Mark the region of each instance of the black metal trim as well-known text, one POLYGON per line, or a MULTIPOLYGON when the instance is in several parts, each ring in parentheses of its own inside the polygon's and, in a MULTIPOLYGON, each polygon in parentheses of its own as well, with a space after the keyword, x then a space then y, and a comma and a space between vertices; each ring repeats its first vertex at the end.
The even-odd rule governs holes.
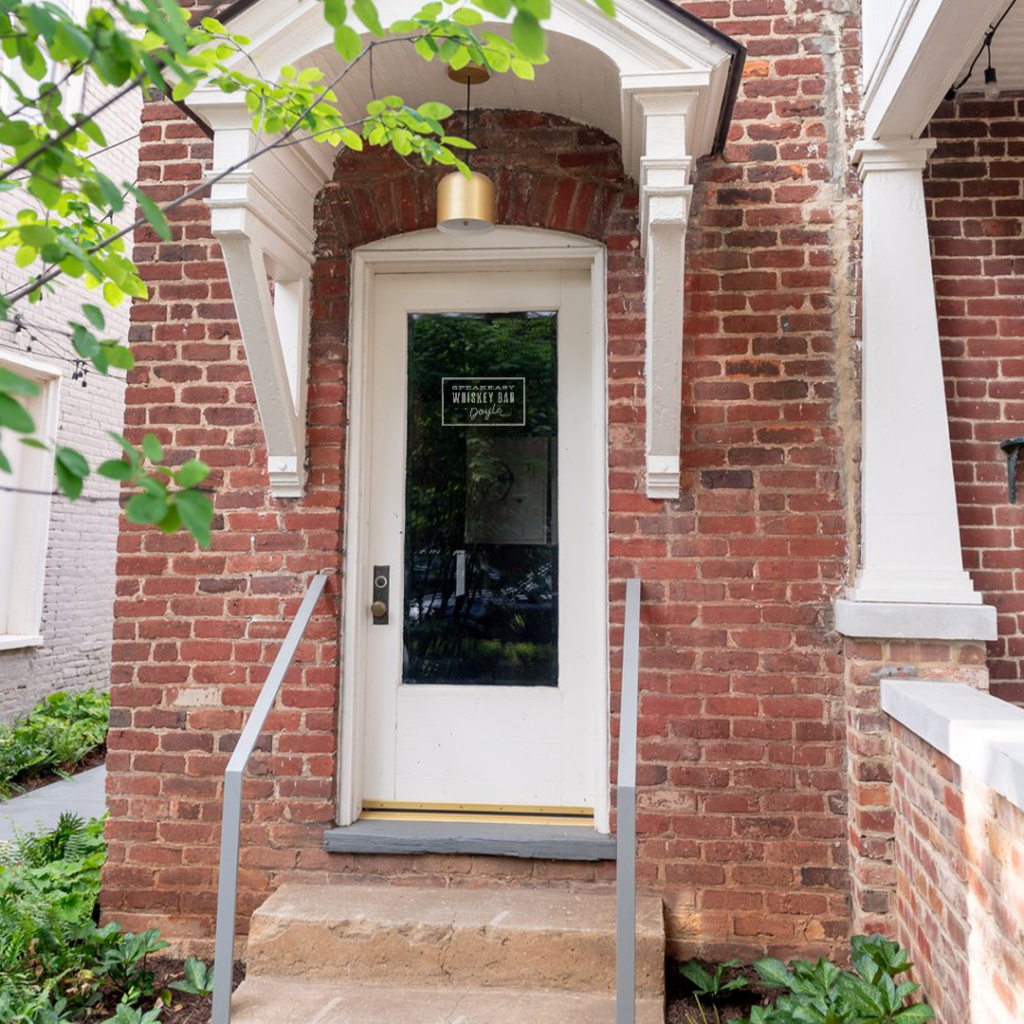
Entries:
MULTIPOLYGON (((747 51, 745 46, 697 16, 683 9, 671 0, 646 0, 665 13, 686 25, 698 34, 731 53, 729 79, 720 112, 719 120, 711 155, 719 155, 725 146, 736 100, 739 91, 747 51)), ((225 22, 239 15, 261 0, 234 0, 217 15, 218 20, 225 22)))

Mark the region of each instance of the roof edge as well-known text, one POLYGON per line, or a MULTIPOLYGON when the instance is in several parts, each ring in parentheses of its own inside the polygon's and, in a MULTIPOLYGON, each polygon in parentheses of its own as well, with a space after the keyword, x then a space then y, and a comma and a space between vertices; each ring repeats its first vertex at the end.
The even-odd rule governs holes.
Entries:
MULTIPOLYGON (((724 96, 711 155, 720 155, 726 143, 735 105, 739 90, 747 51, 745 46, 701 18, 684 9, 672 0, 648 0, 646 1, 687 26, 707 40, 719 46, 730 54, 730 68, 726 91, 724 96)), ((233 0, 216 15, 219 21, 225 22, 239 15, 261 0, 233 0)))

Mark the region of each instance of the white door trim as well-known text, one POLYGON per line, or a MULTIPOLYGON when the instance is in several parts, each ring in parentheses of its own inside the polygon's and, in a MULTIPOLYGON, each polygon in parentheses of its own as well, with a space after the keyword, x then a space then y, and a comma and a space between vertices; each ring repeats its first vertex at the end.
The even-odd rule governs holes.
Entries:
POLYGON ((600 357, 593 360, 591 385, 595 407, 605 411, 593 424, 595 460, 603 502, 599 513, 601 548, 599 553, 601 585, 590 595, 574 595, 574 599, 589 601, 594 644, 599 646, 597 662, 605 667, 600 700, 595 701, 587 728, 593 737, 593 748, 604 755, 595 758, 595 825, 600 832, 610 831, 610 751, 608 671, 607 552, 607 334, 606 255, 604 246, 559 232, 503 226, 483 238, 462 239, 430 230, 392 237, 354 250, 350 310, 347 443, 345 475, 345 534, 342 619, 341 623, 342 681, 338 769, 338 825, 352 824, 361 813, 363 790, 362 771, 365 735, 365 654, 370 574, 360 570, 365 565, 369 518, 368 495, 369 432, 363 429, 372 392, 367 352, 372 336, 372 293, 377 273, 444 273, 472 267, 477 270, 582 270, 589 271, 593 343, 600 357))

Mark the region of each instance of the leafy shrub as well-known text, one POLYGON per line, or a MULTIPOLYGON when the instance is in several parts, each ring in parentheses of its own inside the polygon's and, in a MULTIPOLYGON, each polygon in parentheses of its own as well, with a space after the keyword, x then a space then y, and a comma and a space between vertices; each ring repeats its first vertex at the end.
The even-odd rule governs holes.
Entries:
POLYGON ((79 694, 56 693, 45 698, 24 718, 10 725, 0 724, 0 798, 6 798, 17 789, 17 784, 49 770, 61 773, 68 772, 90 752, 105 742, 108 728, 109 708, 109 695, 91 690, 79 694))
MULTIPOLYGON (((157 991, 149 957, 168 946, 154 929, 135 934, 122 932, 115 922, 98 927, 94 919, 102 865, 106 857, 102 820, 87 821, 66 813, 54 829, 35 835, 20 835, 11 843, 0 843, 0 1020, 5 1024, 79 1024, 86 1021, 107 1024, 154 1024, 171 998, 170 990, 157 991)), ((207 995, 212 971, 200 961, 188 961, 185 979, 173 987, 192 994, 207 995)))
POLYGON ((919 990, 920 985, 898 978, 912 968, 906 953, 895 943, 877 935, 852 938, 852 971, 845 971, 820 958, 816 963, 793 961, 787 966, 777 959, 768 958, 755 962, 754 967, 762 981, 770 987, 787 989, 787 994, 780 996, 773 1005, 752 1007, 749 1019, 734 1024, 923 1024, 934 1017, 934 1011, 924 1003, 907 1004, 907 999, 919 990))

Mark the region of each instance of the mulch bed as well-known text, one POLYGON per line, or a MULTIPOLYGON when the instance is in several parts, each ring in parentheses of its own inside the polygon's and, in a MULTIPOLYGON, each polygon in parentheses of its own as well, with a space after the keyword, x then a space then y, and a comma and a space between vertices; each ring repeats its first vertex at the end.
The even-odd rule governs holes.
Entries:
MULTIPOLYGON (((83 759, 60 774, 48 768, 30 776, 16 779, 12 784, 12 792, 8 800, 51 784, 100 766, 104 763, 106 755, 106 744, 104 743, 90 751, 83 759)), ((0 807, 6 802, 0 797, 0 807)))
MULTIPOLYGON (((157 993, 169 989, 172 997, 171 1005, 164 1008, 161 1017, 162 1024, 210 1024, 212 1009, 212 997, 193 996, 170 988, 171 983, 184 978, 184 960, 168 957, 153 957, 148 962, 148 966, 155 973, 154 988, 157 993)), ((241 961, 234 963, 232 990, 236 989, 246 975, 244 965, 241 961)), ((106 1006, 94 1012, 95 1019, 102 1020, 115 1012, 117 1006, 106 1006)))
MULTIPOLYGON (((670 961, 666 966, 667 1002, 665 1024, 727 1024, 732 1020, 744 1020, 748 1018, 752 1006, 763 1003, 769 991, 761 987, 755 973, 749 969, 739 968, 728 973, 727 978, 742 976, 748 978, 748 988, 723 994, 718 1000, 701 997, 699 1003, 694 996, 690 983, 680 975, 678 966, 670 961)), ((713 964, 703 964, 713 969, 713 964)))

